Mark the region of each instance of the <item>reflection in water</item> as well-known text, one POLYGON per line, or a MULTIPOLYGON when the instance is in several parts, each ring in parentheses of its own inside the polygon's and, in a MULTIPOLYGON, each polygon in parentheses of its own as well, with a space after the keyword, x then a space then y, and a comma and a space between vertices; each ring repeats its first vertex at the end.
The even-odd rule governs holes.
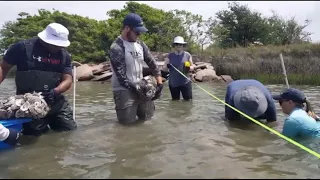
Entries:
MULTIPOLYGON (((56 133, 51 131, 47 134, 39 137, 37 141, 11 151, 1 152, 0 161, 0 178, 7 178, 267 178, 316 178, 320 176, 319 160, 306 152, 270 133, 255 124, 251 124, 245 127, 232 125, 223 120, 225 106, 194 86, 193 93, 194 98, 192 102, 172 101, 166 83, 162 98, 156 101, 156 112, 152 120, 138 126, 124 127, 117 123, 110 82, 102 84, 97 82, 78 82, 77 86, 76 107, 76 120, 78 124, 78 130, 71 132, 56 133)), ((316 112, 320 110, 318 87, 300 86, 311 100, 316 112)), ((201 84, 201 86, 220 98, 224 100, 225 86, 210 84, 201 84)), ((1 98, 14 94, 14 80, 6 80, 1 85, 2 91, 1 98)), ((278 118, 279 122, 276 130, 281 131, 283 123, 285 117, 277 103, 278 118)), ((313 141, 311 142, 304 142, 307 146, 319 152, 319 142, 313 141)), ((276 94, 283 90, 284 86, 272 85, 268 87, 276 94)), ((68 93, 69 100, 72 104, 71 89, 68 93)))

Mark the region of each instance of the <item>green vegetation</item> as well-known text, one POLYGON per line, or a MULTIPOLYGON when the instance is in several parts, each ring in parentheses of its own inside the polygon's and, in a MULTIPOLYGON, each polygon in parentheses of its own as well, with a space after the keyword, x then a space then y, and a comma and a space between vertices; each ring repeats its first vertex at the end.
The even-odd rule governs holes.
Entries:
POLYGON ((189 43, 188 49, 191 53, 200 55, 202 59, 213 63, 218 74, 228 74, 235 78, 256 78, 268 83, 282 83, 283 80, 279 57, 279 53, 283 53, 290 83, 309 84, 319 84, 319 62, 320 46, 316 44, 311 44, 310 33, 303 30, 312 22, 308 20, 301 26, 293 17, 286 21, 275 12, 269 17, 264 17, 261 13, 251 10, 247 5, 243 5, 236 2, 229 3, 228 9, 219 11, 207 20, 200 15, 181 10, 165 11, 140 3, 130 1, 120 10, 115 9, 107 12, 109 19, 101 21, 63 12, 40 9, 35 16, 22 11, 16 21, 7 21, 0 31, 0 55, 13 43, 36 36, 41 31, 51 22, 61 23, 69 29, 70 33, 69 38, 72 43, 68 49, 74 60, 84 63, 93 62, 102 62, 107 60, 110 45, 120 33, 123 18, 130 12, 135 12, 142 17, 149 32, 141 36, 152 51, 167 52, 171 50, 171 43, 173 38, 178 35, 183 36, 189 43))
POLYGON ((320 67, 320 44, 292 44, 294 45, 274 46, 272 45, 260 47, 251 47, 243 48, 243 47, 224 49, 212 48, 208 53, 203 56, 208 57, 207 61, 212 63, 216 70, 217 74, 230 74, 235 79, 250 78, 254 78, 266 83, 284 83, 283 74, 279 54, 282 52, 290 84, 299 84, 320 85, 320 75, 319 71, 320 67))

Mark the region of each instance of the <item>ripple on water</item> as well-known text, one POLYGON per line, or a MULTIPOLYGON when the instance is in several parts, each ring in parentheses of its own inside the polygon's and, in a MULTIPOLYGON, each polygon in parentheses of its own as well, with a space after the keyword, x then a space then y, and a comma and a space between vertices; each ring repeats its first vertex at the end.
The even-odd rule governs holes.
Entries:
MULTIPOLYGON (((192 102, 172 101, 166 83, 163 95, 160 100, 155 101, 157 109, 152 121, 133 127, 123 127, 117 123, 110 83, 84 82, 78 82, 76 95, 76 120, 78 124, 78 129, 72 132, 56 133, 52 132, 38 138, 35 142, 8 152, 4 152, 0 158, 0 173, 2 178, 267 178, 314 178, 319 177, 319 163, 318 159, 259 127, 255 125, 239 126, 230 124, 223 120, 224 110, 224 105, 206 94, 194 85, 193 90, 194 98, 192 102)), ((318 87, 301 86, 307 96, 311 99, 316 111, 320 110, 318 87)), ((206 89, 223 100, 225 91, 225 86, 213 84, 199 84, 206 89)), ((1 85, 3 89, 2 97, 11 95, 14 90, 14 81, 8 79, 1 85)), ((277 102, 279 124, 275 129, 281 131, 284 117, 277 102)), ((286 86, 271 85, 267 87, 275 94, 283 90, 286 86)), ((68 93, 68 98, 72 104, 72 88, 68 93)), ((314 144, 310 147, 319 151, 318 144, 314 144)))

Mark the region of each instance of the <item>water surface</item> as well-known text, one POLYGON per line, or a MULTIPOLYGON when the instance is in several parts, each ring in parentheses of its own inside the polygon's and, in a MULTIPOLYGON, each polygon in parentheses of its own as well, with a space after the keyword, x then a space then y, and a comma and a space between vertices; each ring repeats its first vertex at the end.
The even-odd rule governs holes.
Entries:
MULTIPOLYGON (((223 120, 224 110, 224 105, 213 99, 197 87, 193 88, 194 98, 193 102, 171 102, 167 84, 165 84, 164 93, 161 99, 156 101, 156 113, 152 120, 135 127, 123 127, 117 123, 110 83, 90 82, 78 82, 76 92, 76 120, 79 128, 75 131, 59 133, 51 132, 36 139, 30 139, 30 143, 26 144, 11 151, 1 152, 0 159, 0 178, 7 178, 320 178, 319 162, 317 158, 276 136, 256 125, 245 127, 232 126, 223 120)), ((311 100, 317 112, 320 112, 319 93, 319 87, 299 86, 311 100)), ((213 84, 199 84, 204 88, 223 100, 225 93, 226 86, 213 84)), ((15 85, 13 79, 7 79, 1 85, 1 98, 14 94, 15 85)), ((274 129, 281 131, 284 117, 277 103, 279 125, 274 129)), ((266 86, 275 93, 279 93, 286 86, 276 85, 266 86)), ((320 142, 305 143, 318 152, 320 152, 320 142)), ((72 88, 68 93, 70 103, 72 103, 72 88)))

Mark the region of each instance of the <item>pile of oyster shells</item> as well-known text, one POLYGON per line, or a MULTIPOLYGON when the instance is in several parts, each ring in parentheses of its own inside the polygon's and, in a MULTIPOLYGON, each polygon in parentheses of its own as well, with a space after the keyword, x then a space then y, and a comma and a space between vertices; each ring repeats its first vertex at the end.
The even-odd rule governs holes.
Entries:
POLYGON ((156 89, 157 83, 156 85, 156 80, 153 76, 149 75, 150 76, 145 76, 144 78, 139 81, 139 86, 144 88, 140 90, 143 92, 143 93, 146 99, 152 99, 155 95, 156 89))
POLYGON ((28 93, 21 95, 17 95, 11 96, 4 100, 0 100, 0 119, 25 118, 39 119, 45 117, 50 110, 50 108, 46 102, 41 94, 42 93, 37 93, 33 92, 35 93, 28 93))

